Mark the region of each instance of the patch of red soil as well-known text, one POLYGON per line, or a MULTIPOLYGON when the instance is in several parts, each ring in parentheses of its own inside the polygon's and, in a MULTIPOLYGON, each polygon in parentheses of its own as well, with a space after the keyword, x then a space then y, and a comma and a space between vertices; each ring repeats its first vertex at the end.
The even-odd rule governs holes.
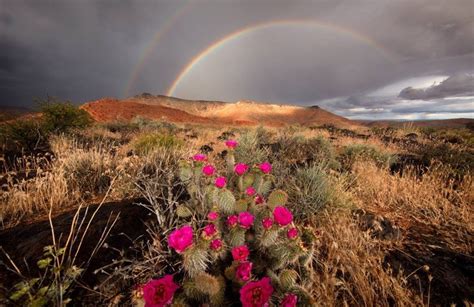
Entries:
POLYGON ((111 98, 102 99, 84 104, 81 108, 87 111, 93 119, 99 122, 107 122, 121 120, 128 121, 138 116, 151 119, 171 121, 172 122, 183 122, 206 123, 210 121, 203 117, 192 115, 186 112, 179 110, 163 106, 153 106, 125 100, 119 100, 111 98))

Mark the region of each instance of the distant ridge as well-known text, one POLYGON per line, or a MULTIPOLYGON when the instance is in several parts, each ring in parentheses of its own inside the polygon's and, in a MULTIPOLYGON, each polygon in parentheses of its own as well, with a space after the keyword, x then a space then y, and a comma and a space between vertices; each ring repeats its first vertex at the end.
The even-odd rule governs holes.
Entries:
POLYGON ((87 111, 96 121, 103 122, 122 120, 128 121, 137 116, 151 119, 182 123, 197 123, 213 125, 239 125, 252 126, 261 125, 279 127, 291 124, 297 124, 307 126, 315 126, 330 124, 341 127, 349 127, 361 126, 358 123, 324 110, 317 106, 307 107, 242 100, 233 103, 218 101, 194 100, 188 100, 160 95, 155 95, 144 93, 127 99, 121 100, 113 98, 104 98, 84 104, 81 108, 87 111))
POLYGON ((360 123, 370 127, 402 127, 408 125, 416 127, 432 127, 455 128, 461 128, 474 127, 474 119, 470 118, 456 118, 454 119, 425 120, 405 121, 385 120, 373 121, 361 120, 357 122, 361 122, 360 123))

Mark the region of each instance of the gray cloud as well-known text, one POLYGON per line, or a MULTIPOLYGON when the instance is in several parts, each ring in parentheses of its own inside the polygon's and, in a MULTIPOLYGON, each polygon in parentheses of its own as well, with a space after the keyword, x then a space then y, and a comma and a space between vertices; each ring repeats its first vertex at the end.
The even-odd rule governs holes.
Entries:
POLYGON ((452 76, 441 82, 440 84, 434 85, 425 89, 417 89, 412 87, 408 87, 402 90, 399 95, 400 98, 412 100, 426 100, 456 96, 463 95, 470 96, 474 95, 474 75, 462 74, 452 76))
MULTIPOLYGON (((474 15, 471 0, 378 0, 293 0, 198 0, 182 1, 160 0, 114 1, 110 0, 84 1, 62 0, 0 0, 0 105, 31 105, 33 97, 43 97, 48 94, 79 103, 106 96, 123 97, 126 88, 130 85, 130 95, 145 92, 164 94, 182 70, 193 58, 214 42, 237 30, 259 23, 275 20, 313 20, 333 27, 298 27, 259 33, 239 39, 235 44, 227 44, 211 54, 187 76, 176 95, 198 99, 212 98, 230 101, 246 98, 308 105, 328 100, 326 107, 345 116, 397 115, 417 95, 423 99, 434 99, 469 93, 466 89, 472 80, 457 80, 457 76, 474 71, 474 15), (397 81, 425 75, 451 75, 453 79, 440 87, 422 92, 407 90, 399 97, 371 97, 368 92, 397 81), (130 79, 147 50, 149 55, 131 84, 130 79), (168 27, 152 50, 150 44, 157 32, 168 27)), ((432 104, 425 104, 426 110, 438 108, 432 104)), ((450 104, 454 101, 439 101, 440 104, 450 104)))

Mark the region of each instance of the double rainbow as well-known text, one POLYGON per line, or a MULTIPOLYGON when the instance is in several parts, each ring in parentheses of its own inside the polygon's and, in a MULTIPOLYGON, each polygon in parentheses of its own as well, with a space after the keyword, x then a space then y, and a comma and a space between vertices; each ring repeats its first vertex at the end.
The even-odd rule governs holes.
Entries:
MULTIPOLYGON (((396 61, 397 57, 389 50, 371 38, 367 36, 348 28, 325 22, 308 19, 285 19, 260 23, 245 27, 229 34, 216 41, 207 47, 189 61, 183 68, 174 80, 165 95, 173 96, 182 79, 195 68, 199 62, 215 51, 223 47, 227 44, 243 36, 256 31, 272 27, 285 25, 292 26, 311 26, 322 29, 326 29, 350 36, 350 37, 367 45, 375 49, 392 62, 396 61)), ((125 94, 128 95, 146 62, 151 55, 154 48, 157 44, 160 38, 169 30, 176 19, 183 14, 189 7, 185 6, 183 10, 178 11, 179 15, 166 25, 164 30, 160 30, 140 58, 136 67, 133 71, 130 80, 127 85, 125 94)))

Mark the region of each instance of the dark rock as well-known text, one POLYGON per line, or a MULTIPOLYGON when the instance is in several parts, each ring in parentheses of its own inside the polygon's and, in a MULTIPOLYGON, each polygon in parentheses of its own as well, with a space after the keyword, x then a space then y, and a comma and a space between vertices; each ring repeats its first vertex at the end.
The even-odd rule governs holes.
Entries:
POLYGON ((204 145, 200 147, 200 151, 205 154, 207 154, 215 150, 210 146, 208 145, 204 145))
POLYGON ((361 229, 365 231, 370 231, 372 237, 379 239, 386 240, 399 240, 401 237, 401 232, 400 228, 396 226, 389 220, 381 216, 366 211, 362 209, 356 209, 353 214, 358 219, 361 229))

